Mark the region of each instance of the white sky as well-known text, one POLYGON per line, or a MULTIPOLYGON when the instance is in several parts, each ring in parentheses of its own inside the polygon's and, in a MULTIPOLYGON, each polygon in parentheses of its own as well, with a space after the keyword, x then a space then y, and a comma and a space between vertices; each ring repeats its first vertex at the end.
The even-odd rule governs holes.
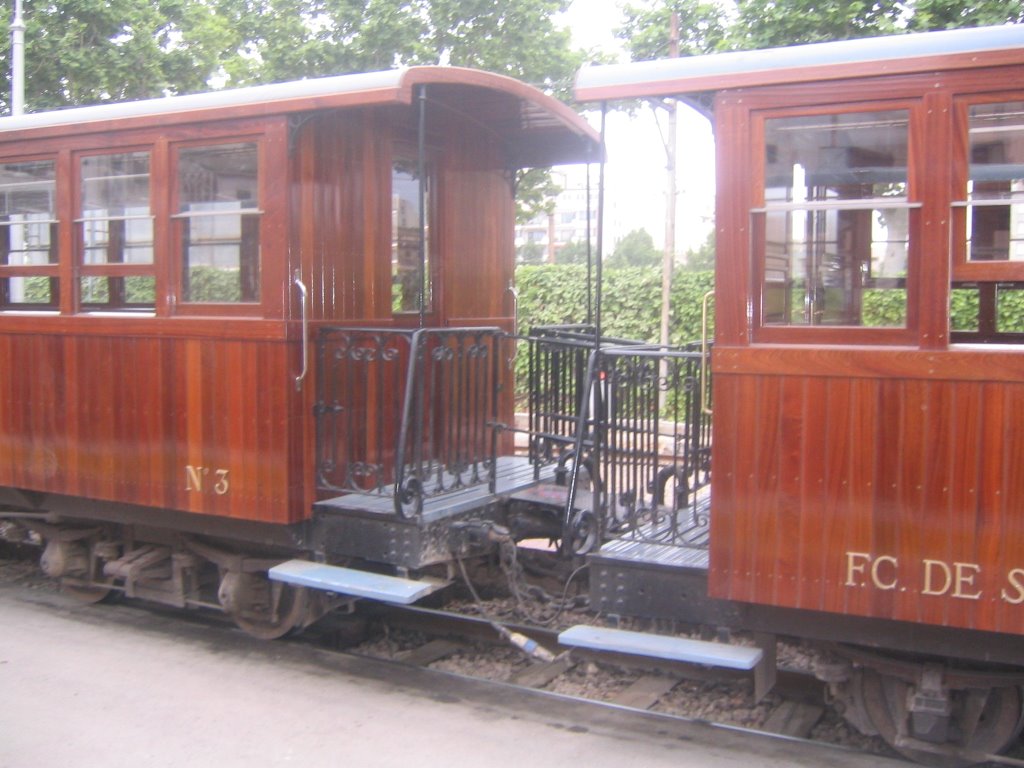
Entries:
MULTIPOLYGON (((609 112, 607 126, 605 249, 609 254, 616 240, 633 229, 644 228, 651 234, 658 249, 664 245, 666 200, 666 152, 653 110, 645 105, 634 116, 609 112)), ((713 225, 714 197, 714 146, 709 122, 689 107, 680 110, 677 150, 677 217, 676 252, 680 255, 702 243, 713 225)), ((572 32, 574 45, 588 49, 599 48, 605 52, 617 52, 621 61, 629 61, 613 31, 622 23, 617 0, 574 0, 564 17, 564 23, 572 32)), ((587 115, 595 127, 599 126, 599 111, 587 115)), ((660 118, 664 129, 666 119, 663 112, 660 118)))

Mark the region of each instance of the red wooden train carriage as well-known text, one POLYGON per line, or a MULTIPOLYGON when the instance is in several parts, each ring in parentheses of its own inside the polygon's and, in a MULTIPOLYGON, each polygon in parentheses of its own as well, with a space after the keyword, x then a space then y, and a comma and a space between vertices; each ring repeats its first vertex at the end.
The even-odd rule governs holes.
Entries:
MULTIPOLYGON (((51 543, 88 539, 91 547, 55 547, 47 570, 86 585, 115 575, 140 585, 155 562, 170 569, 175 547, 165 547, 140 566, 131 531, 100 534, 76 521, 123 523, 306 551, 320 467, 315 466, 315 333, 324 325, 400 329, 490 326, 512 330, 514 192, 517 169, 586 159, 598 146, 592 130, 570 109, 533 88, 501 76, 455 68, 423 67, 7 118, 0 122, 0 496, 8 517, 32 523, 51 543)), ((374 380, 361 391, 370 401, 360 435, 365 447, 376 433, 393 437, 400 391, 374 380)), ((510 417, 510 386, 490 416, 510 417)), ((171 535, 149 533, 147 541, 161 542, 171 535)))
MULTIPOLYGON (((708 594, 737 606, 749 626, 952 657, 1017 664, 1003 691, 1019 686, 1024 609, 1024 312, 1024 27, 1007 26, 585 69, 577 83, 577 98, 587 101, 648 97, 682 97, 713 118, 717 148, 717 183, 714 393, 708 594)), ((878 728, 895 743, 909 737, 964 748, 973 726, 956 721, 965 699, 950 699, 951 679, 903 670, 913 684, 895 675, 858 690, 878 728)), ((998 737, 973 743, 984 750, 1017 731, 1021 709, 1019 693, 1010 695, 982 719, 1005 724, 998 737)), ((851 710, 864 711, 846 690, 851 710)))
POLYGON ((312 501, 312 375, 305 365, 301 321, 404 326, 509 325, 512 313, 513 174, 516 168, 582 158, 593 143, 588 129, 568 108, 508 78, 451 68, 417 68, 12 118, 0 122, 0 190, 5 208, 0 226, 0 336, 4 365, 0 417, 0 485, 11 491, 56 494, 268 523, 295 523, 309 517, 312 501), (408 282, 418 274, 418 173, 423 167, 429 187, 426 299, 422 314, 408 282), (419 99, 424 99, 426 159, 418 165, 419 99))

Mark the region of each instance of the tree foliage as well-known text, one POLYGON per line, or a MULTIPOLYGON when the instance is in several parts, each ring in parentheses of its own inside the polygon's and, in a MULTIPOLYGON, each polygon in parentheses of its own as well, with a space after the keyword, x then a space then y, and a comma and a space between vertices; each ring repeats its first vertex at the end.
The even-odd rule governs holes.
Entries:
POLYGON ((616 244, 613 252, 606 260, 606 265, 610 268, 633 267, 649 267, 658 266, 662 260, 662 254, 655 248, 652 236, 644 229, 635 229, 626 234, 616 244))
POLYGON ((735 0, 735 14, 729 15, 714 0, 643 0, 625 7, 623 24, 617 34, 626 42, 634 61, 668 56, 669 23, 672 12, 678 13, 681 55, 689 55, 726 50, 754 49, 911 32, 1024 22, 1024 7, 1019 0, 978 0, 967 5, 960 0, 754 0, 735 0))
MULTIPOLYGON (((570 47, 570 33, 556 24, 555 15, 566 7, 563 0, 239 0, 26 0, 26 107, 28 111, 208 90, 215 85, 239 86, 333 74, 378 70, 403 65, 448 63, 503 73, 565 95, 583 55, 570 47)), ((0 68, 9 72, 9 18, 0 21, 0 68)), ((5 108, 9 88, 0 99, 5 108)))
POLYGON ((728 26, 727 16, 722 6, 712 0, 647 0, 637 4, 627 4, 623 9, 625 21, 618 35, 626 41, 633 61, 641 61, 665 58, 669 55, 669 36, 670 22, 673 12, 677 15, 680 41, 679 46, 681 55, 694 55, 710 52, 722 46, 728 26))

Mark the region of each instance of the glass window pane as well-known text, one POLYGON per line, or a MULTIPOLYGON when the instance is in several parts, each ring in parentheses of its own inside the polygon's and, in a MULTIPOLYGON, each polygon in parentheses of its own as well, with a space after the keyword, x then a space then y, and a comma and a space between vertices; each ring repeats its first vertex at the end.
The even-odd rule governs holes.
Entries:
POLYGON ((153 264, 153 225, 150 206, 150 160, 148 151, 121 154, 90 156, 81 158, 81 204, 82 264, 153 264))
POLYGON ((260 297, 260 226, 258 188, 258 152, 256 143, 246 142, 182 149, 178 158, 178 217, 183 259, 183 301, 195 303, 224 303, 257 302, 260 297))
POLYGON ((765 124, 765 210, 757 215, 757 233, 763 261, 762 322, 767 325, 905 327, 907 320, 906 282, 908 265, 910 219, 907 200, 908 111, 890 110, 871 113, 830 114, 769 119, 765 124))
POLYGON ((769 211, 765 216, 765 269, 763 319, 766 324, 801 325, 845 325, 879 327, 904 327, 906 322, 906 301, 905 284, 909 238, 908 210, 904 208, 881 209, 769 211))
POLYGON ((970 158, 967 195, 968 207, 966 239, 970 261, 1024 261, 1024 101, 971 106, 969 114, 970 158))
POLYGON ((876 112, 816 115, 770 119, 765 124, 765 203, 868 199, 882 197, 904 198, 907 193, 907 139, 908 113, 905 109, 876 112))
POLYGON ((178 159, 178 210, 183 213, 198 211, 231 211, 245 209, 254 210, 258 208, 258 158, 256 143, 240 143, 181 149, 178 159))
POLYGON ((42 265, 56 263, 55 183, 55 166, 53 161, 31 161, 27 162, 0 164, 0 265, 42 265))
POLYGON ((997 306, 996 329, 997 333, 1005 333, 1020 334, 1024 333, 1024 285, 1018 284, 998 284, 996 290, 996 302, 997 306))
POLYGON ((977 286, 953 287, 950 293, 950 329, 955 332, 977 332, 980 328, 979 320, 980 300, 980 294, 977 286))
POLYGON ((397 159, 393 165, 392 182, 392 308, 395 313, 419 312, 420 308, 420 294, 422 289, 425 307, 431 307, 430 249, 429 216, 430 204, 429 173, 423 213, 427 223, 424 247, 424 262, 421 269, 420 242, 420 220, 421 216, 418 165, 414 160, 397 159))
POLYGON ((79 283, 81 304, 85 309, 118 311, 129 310, 151 310, 155 304, 155 278, 150 276, 107 277, 100 276, 81 277, 79 283))
POLYGON ((58 279, 44 276, 27 276, 0 279, 0 303, 7 305, 11 308, 26 309, 57 309, 59 302, 58 279))

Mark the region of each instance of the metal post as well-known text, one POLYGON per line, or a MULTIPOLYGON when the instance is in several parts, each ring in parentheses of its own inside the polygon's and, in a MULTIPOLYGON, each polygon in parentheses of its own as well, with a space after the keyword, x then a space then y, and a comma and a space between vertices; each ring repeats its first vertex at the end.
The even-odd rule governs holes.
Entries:
POLYGON ((593 286, 592 271, 593 261, 591 223, 591 176, 590 172, 591 166, 590 158, 588 158, 586 169, 586 262, 587 266, 586 279, 587 290, 586 295, 587 299, 586 322, 589 324, 593 322, 593 286))
POLYGON ((10 26, 11 34, 11 113, 14 117, 23 114, 24 108, 24 39, 26 28, 22 14, 22 0, 14 0, 14 15, 10 26))
POLYGON ((427 260, 428 235, 427 228, 427 211, 426 146, 426 86, 420 85, 419 92, 418 149, 417 148, 418 164, 417 174, 418 178, 419 214, 419 283, 418 291, 419 307, 419 328, 425 327, 426 302, 427 260))
POLYGON ((599 344, 601 332, 602 287, 603 271, 603 244, 605 193, 605 153, 606 119, 608 105, 606 101, 602 101, 601 106, 600 139, 600 145, 598 203, 598 214, 596 252, 596 279, 594 323, 595 327, 595 347, 599 344))

